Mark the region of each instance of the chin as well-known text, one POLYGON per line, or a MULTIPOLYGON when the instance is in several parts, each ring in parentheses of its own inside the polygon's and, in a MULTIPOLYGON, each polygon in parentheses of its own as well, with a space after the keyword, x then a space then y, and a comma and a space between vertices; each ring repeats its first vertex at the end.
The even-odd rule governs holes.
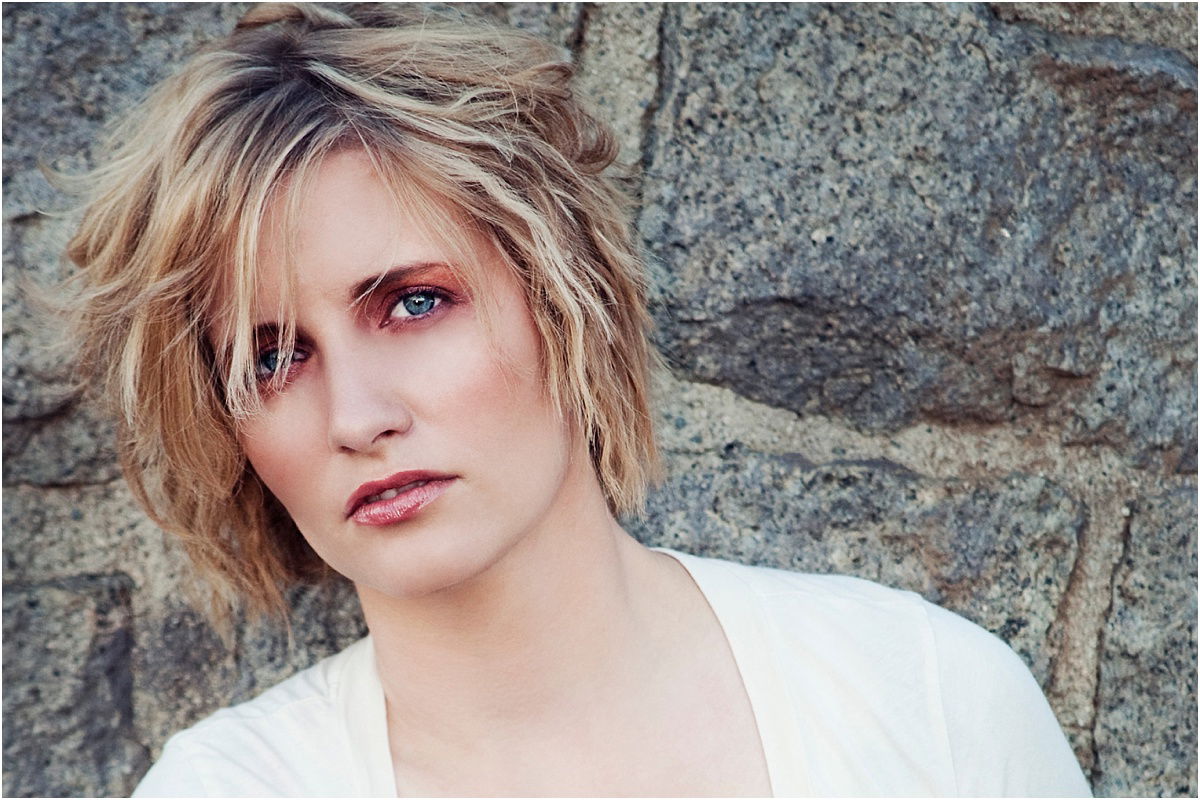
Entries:
POLYGON ((487 541, 473 541, 462 536, 444 532, 431 536, 434 531, 425 531, 420 538, 400 539, 389 544, 395 545, 370 562, 339 571, 353 582, 359 590, 400 600, 416 600, 462 588, 489 571, 514 544, 497 538, 487 541))

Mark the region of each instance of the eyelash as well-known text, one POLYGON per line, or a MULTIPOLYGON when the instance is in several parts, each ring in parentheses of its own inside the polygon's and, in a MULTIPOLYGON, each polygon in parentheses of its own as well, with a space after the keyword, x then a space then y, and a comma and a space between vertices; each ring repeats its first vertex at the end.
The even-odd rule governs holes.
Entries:
MULTIPOLYGON (((437 316, 449 305, 455 303, 455 298, 447 291, 430 286, 416 286, 406 288, 388 296, 382 306, 385 312, 378 326, 383 329, 411 324, 437 316), (433 304, 428 311, 417 315, 394 316, 397 309, 401 308, 405 300, 420 295, 430 295, 433 299, 433 304)), ((255 368, 256 378, 259 384, 267 384, 282 378, 281 385, 286 382, 293 365, 306 361, 309 356, 306 350, 300 346, 295 346, 290 363, 282 368, 278 363, 269 371, 264 368, 262 362, 265 357, 278 353, 278 348, 272 345, 260 349, 255 359, 255 368)))
POLYGON ((428 318, 439 313, 444 305, 453 301, 452 296, 446 291, 430 286, 416 286, 403 289, 388 297, 384 307, 388 310, 380 327, 386 327, 396 324, 398 320, 415 320, 428 318), (434 304, 429 311, 419 315, 411 315, 404 317, 394 317, 393 315, 397 308, 401 308, 403 303, 407 299, 419 295, 429 295, 433 297, 434 304))

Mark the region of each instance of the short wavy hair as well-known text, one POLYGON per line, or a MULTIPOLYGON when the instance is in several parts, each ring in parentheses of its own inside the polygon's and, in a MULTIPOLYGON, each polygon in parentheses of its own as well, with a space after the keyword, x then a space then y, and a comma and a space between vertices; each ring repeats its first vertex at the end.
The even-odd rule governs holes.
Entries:
MULTIPOLYGON (((238 423, 260 408, 251 310, 260 226, 269 204, 283 199, 292 210, 324 156, 352 147, 366 152, 398 199, 429 214, 452 213, 459 224, 431 226, 444 232, 467 228, 486 237, 519 280, 540 338, 544 377, 555 405, 586 436, 593 465, 613 513, 638 512, 660 468, 649 402, 650 377, 659 360, 649 341, 645 270, 630 227, 631 202, 609 169, 617 153, 612 132, 584 109, 569 87, 574 70, 558 49, 528 34, 427 11, 376 5, 265 4, 248 11, 228 37, 200 51, 114 128, 99 166, 85 178, 85 214, 67 254, 80 269, 73 281, 82 381, 114 403, 122 467, 135 496, 156 524, 178 536, 226 609, 238 604, 260 611, 284 611, 284 591, 329 573, 247 462, 237 440, 238 423)), ((286 325, 284 350, 294 338, 294 327, 286 325)), ((469 257, 462 266, 471 286, 469 257)))

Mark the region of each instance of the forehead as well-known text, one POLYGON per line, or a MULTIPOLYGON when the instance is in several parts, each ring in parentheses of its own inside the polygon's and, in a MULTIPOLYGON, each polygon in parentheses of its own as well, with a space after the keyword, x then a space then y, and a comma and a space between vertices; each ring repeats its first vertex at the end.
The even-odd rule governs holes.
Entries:
POLYGON ((506 283, 512 278, 511 270, 489 237, 480 232, 469 216, 446 199, 397 174, 385 180, 376 161, 359 149, 333 152, 280 184, 264 205, 261 219, 244 221, 241 244, 218 279, 208 317, 208 332, 219 349, 250 347, 250 340, 243 334, 264 321, 279 322, 293 318, 297 300, 317 294, 342 297, 354 285, 409 263, 444 263, 451 269, 461 286, 480 307, 486 322, 491 315, 497 278, 506 283))
POLYGON ((333 291, 373 274, 381 274, 403 264, 462 261, 462 249, 474 250, 481 246, 478 241, 452 242, 448 237, 436 235, 438 218, 454 216, 444 201, 411 191, 402 196, 396 187, 384 181, 367 155, 358 151, 344 151, 328 155, 311 173, 283 187, 267 205, 256 244, 254 305, 272 304, 289 291, 333 291))

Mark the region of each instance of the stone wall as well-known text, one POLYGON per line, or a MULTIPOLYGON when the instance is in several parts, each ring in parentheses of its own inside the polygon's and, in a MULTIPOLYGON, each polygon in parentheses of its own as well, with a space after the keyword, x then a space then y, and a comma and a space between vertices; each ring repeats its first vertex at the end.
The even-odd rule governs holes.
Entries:
MULTIPOLYGON (((1098 795, 1196 795, 1196 6, 1049 4, 924 6, 495 4, 468 9, 535 30, 567 47, 582 67, 581 85, 615 126, 642 183, 641 231, 654 263, 654 312, 672 372, 662 380, 660 422, 671 475, 631 530, 645 541, 759 564, 854 574, 918 591, 1009 640, 1040 680, 1098 795)), ((230 28, 242 5, 5 5, 4 10, 4 674, 3 786, 5 795, 128 793, 172 731, 269 685, 363 633, 350 591, 296 592, 294 634, 245 625, 224 642, 186 604, 187 565, 135 507, 114 466, 110 424, 66 391, 67 365, 47 354, 21 278, 47 284, 64 274, 58 257, 74 220, 37 170, 39 159, 64 169, 85 165, 98 130, 203 40, 230 28)))

